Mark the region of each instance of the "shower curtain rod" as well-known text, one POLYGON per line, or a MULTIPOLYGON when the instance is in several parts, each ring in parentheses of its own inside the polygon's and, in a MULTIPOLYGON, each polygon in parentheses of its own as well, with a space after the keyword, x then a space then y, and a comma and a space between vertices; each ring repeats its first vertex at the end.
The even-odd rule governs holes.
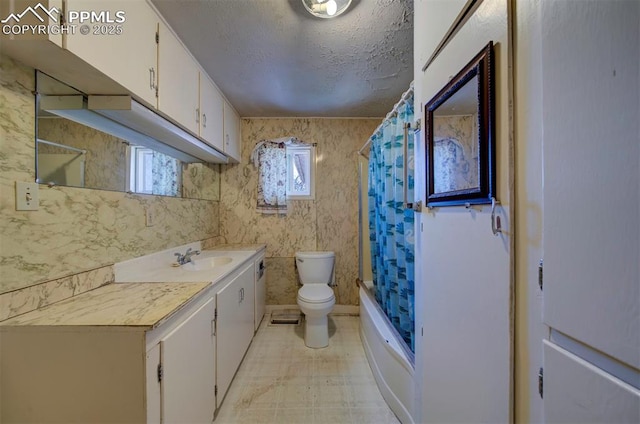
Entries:
POLYGON ((414 89, 414 85, 413 81, 412 81, 408 90, 403 93, 400 100, 396 103, 392 109, 386 116, 383 120, 381 124, 374 130, 371 136, 361 148, 359 149, 358 154, 367 158, 369 157, 364 154, 364 150, 370 145, 371 141, 374 136, 384 125, 392 116, 397 115, 399 106, 403 104, 411 94, 413 94, 414 89))
POLYGON ((77 152, 80 154, 85 154, 88 152, 85 150, 73 147, 58 143, 53 142, 38 138, 37 140, 40 144, 41 143, 61 148, 72 151, 77 152))

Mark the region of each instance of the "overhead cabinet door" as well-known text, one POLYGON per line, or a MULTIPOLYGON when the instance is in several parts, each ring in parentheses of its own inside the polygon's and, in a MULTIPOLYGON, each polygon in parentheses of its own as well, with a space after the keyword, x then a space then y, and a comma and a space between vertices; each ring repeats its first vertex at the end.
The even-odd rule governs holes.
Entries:
POLYGON ((146 2, 125 0, 66 0, 67 16, 72 11, 77 13, 93 11, 99 13, 104 22, 77 21, 69 22, 77 27, 75 33, 66 36, 66 48, 77 56, 121 85, 151 107, 156 107, 157 61, 157 53, 156 34, 159 20, 156 14, 146 2))
POLYGON ((223 131, 223 119, 224 99, 211 80, 204 74, 200 72, 200 111, 201 115, 200 122, 200 135, 203 140, 221 152, 224 152, 223 131))
POLYGON ((165 24, 160 21, 159 28, 158 61, 158 109, 196 136, 199 134, 200 117, 199 102, 199 70, 198 66, 187 50, 165 24))

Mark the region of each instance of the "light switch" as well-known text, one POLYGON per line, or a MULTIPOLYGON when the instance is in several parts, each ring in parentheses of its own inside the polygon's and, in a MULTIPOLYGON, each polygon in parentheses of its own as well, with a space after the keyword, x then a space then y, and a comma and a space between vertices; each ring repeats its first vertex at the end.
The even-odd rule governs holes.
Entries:
POLYGON ((39 206, 39 197, 38 184, 34 182, 16 182, 16 210, 21 211, 34 210, 38 210, 39 206))

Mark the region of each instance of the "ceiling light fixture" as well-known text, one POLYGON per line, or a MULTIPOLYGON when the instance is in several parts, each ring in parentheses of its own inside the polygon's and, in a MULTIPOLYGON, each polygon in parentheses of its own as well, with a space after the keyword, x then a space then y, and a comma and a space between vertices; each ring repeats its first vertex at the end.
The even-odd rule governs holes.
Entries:
POLYGON ((345 12, 350 5, 352 0, 301 0, 308 12, 319 18, 334 18, 345 12))

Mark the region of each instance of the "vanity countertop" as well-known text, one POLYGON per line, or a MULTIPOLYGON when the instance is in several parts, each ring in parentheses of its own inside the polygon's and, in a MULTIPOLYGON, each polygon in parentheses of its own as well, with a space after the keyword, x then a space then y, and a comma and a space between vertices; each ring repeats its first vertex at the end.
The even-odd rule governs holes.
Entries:
POLYGON ((142 330, 152 329, 158 326, 209 287, 211 283, 177 283, 131 283, 109 284, 68 299, 2 322, 0 328, 5 329, 18 326, 108 326, 137 327, 142 330))

